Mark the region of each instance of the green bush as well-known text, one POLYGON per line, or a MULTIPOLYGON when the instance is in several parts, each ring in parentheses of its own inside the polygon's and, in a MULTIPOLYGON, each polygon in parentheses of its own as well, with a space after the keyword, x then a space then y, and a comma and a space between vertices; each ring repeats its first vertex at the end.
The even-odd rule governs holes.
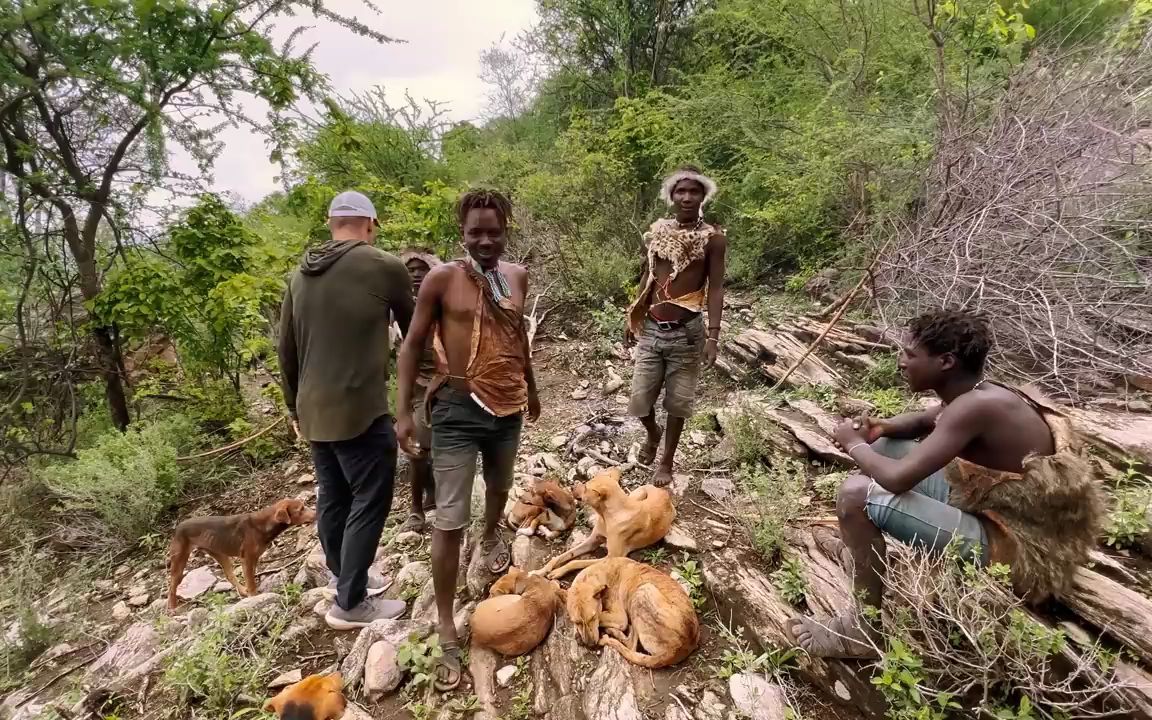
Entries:
POLYGON ((71 526, 79 535, 79 540, 97 545, 131 542, 152 530, 158 516, 173 504, 184 489, 186 478, 175 459, 193 446, 197 435, 194 423, 183 415, 173 415, 161 420, 135 425, 124 433, 113 431, 102 435, 91 448, 79 450, 75 460, 49 466, 43 470, 43 479, 63 510, 69 513, 71 526))
POLYGON ((738 473, 738 481, 751 498, 755 508, 754 514, 746 521, 753 547, 768 562, 773 562, 785 551, 787 526, 800 513, 800 501, 806 478, 804 465, 798 461, 790 460, 778 464, 769 470, 759 466, 743 466, 738 473))

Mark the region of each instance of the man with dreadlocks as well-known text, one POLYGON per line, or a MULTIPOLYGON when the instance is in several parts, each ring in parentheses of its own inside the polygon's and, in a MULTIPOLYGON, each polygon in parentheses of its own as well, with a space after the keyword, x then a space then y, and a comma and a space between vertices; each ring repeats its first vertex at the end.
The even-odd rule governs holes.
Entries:
POLYGON ((480 545, 481 561, 491 574, 502 574, 510 564, 510 547, 497 531, 511 485, 524 413, 534 422, 540 413, 523 314, 528 288, 527 269, 502 261, 511 211, 510 201, 498 191, 473 190, 460 197, 457 212, 466 256, 432 269, 421 284, 413 319, 398 359, 398 436, 401 447, 412 453, 413 423, 411 400, 420 357, 432 332, 445 353, 437 361, 437 374, 427 388, 426 412, 430 412, 433 474, 435 479, 436 511, 432 540, 432 568, 442 653, 435 684, 443 692, 458 686, 461 676, 460 652, 453 614, 461 542, 469 517, 477 454, 482 455, 485 492, 484 527, 480 545))
POLYGON ((686 419, 693 414, 701 358, 711 368, 717 357, 721 318, 727 240, 722 230, 705 222, 702 209, 716 195, 716 183, 693 166, 684 166, 664 180, 660 195, 675 212, 675 217, 658 219, 644 235, 647 263, 641 279, 641 292, 628 311, 627 341, 639 340, 636 350, 629 413, 640 419, 648 434, 638 459, 646 466, 655 460, 664 430, 657 424, 655 404, 663 388, 667 425, 664 452, 651 482, 660 488, 671 482, 674 458, 686 419), (702 319, 707 306, 708 328, 702 319))
MULTIPOLYGON (((968 312, 940 310, 912 319, 899 359, 900 370, 914 392, 933 391, 943 403, 933 408, 878 421, 866 417, 842 422, 835 431, 835 440, 856 462, 862 473, 847 477, 839 489, 837 507, 841 538, 840 561, 848 570, 861 603, 880 609, 885 567, 885 534, 939 553, 950 547, 974 564, 1003 563, 1010 566, 1014 590, 1029 602, 1038 602, 1064 589, 1096 543, 1104 506, 1091 464, 1081 452, 1072 426, 1057 408, 1028 389, 1015 389, 983 379, 985 360, 992 344, 985 320, 968 312)), ((803 616, 791 620, 790 629, 799 645, 813 655, 828 657, 868 657, 874 653, 868 637, 877 633, 862 613, 850 613, 821 622, 803 616)))

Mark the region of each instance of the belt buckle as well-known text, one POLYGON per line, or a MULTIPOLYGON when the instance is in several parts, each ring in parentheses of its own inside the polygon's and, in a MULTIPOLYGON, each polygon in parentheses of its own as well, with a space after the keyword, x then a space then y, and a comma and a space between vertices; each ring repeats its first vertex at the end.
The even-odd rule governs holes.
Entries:
POLYGON ((655 320, 656 324, 659 330, 666 331, 670 331, 676 329, 677 325, 672 322, 655 320))

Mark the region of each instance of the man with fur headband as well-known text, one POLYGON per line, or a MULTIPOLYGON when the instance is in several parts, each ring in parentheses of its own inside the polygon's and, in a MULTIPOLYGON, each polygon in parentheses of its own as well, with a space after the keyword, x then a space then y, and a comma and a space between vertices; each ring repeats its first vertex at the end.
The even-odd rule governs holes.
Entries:
POLYGON ((723 296, 727 241, 723 230, 704 221, 703 208, 716 195, 716 183, 695 167, 684 166, 663 181, 660 195, 674 211, 675 217, 657 220, 643 236, 647 255, 638 298, 628 310, 627 341, 638 340, 628 413, 640 419, 648 434, 638 460, 650 465, 656 458, 664 431, 656 421, 655 404, 663 388, 667 427, 663 454, 651 482, 663 488, 671 482, 674 458, 686 419, 693 414, 697 382, 701 361, 711 368, 717 357, 723 296), (706 306, 708 323, 703 322, 706 306))

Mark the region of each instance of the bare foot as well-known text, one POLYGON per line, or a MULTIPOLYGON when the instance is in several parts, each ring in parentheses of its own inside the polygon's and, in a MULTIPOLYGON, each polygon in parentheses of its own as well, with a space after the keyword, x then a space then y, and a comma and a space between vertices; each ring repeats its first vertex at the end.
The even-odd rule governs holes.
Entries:
POLYGON ((673 480, 672 472, 670 468, 660 467, 655 472, 652 479, 652 484, 661 488, 668 486, 673 480))
POLYGON ((853 613, 847 613, 822 621, 807 616, 798 616, 788 621, 787 628, 797 645, 810 654, 817 657, 851 659, 856 658, 875 658, 877 654, 869 639, 867 632, 862 626, 860 618, 853 613))
POLYGON ((640 464, 645 465, 650 465, 655 459, 658 452, 663 433, 663 427, 657 425, 655 434, 649 433, 645 444, 640 450, 637 457, 640 464))

